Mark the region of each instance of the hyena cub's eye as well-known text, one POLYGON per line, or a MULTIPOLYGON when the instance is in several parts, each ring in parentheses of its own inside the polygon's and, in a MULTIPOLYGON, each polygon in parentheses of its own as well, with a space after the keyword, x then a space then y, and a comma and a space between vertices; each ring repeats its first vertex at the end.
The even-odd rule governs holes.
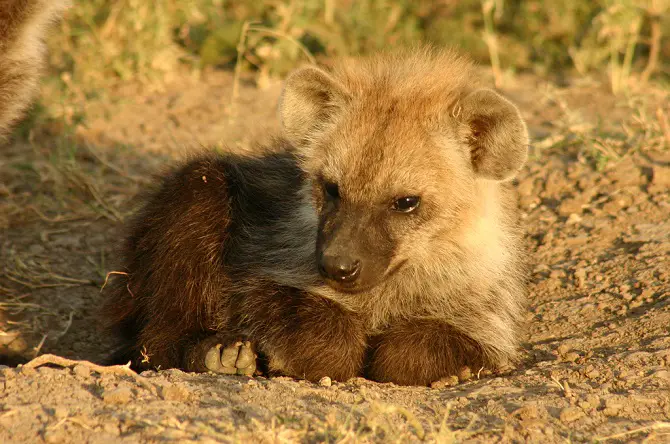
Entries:
POLYGON ((403 213, 409 213, 415 210, 419 206, 420 202, 420 196, 407 196, 395 200, 391 208, 395 211, 403 213))
POLYGON ((335 199, 339 198, 339 188, 337 184, 332 182, 325 182, 324 185, 324 191, 327 198, 331 199, 335 199))

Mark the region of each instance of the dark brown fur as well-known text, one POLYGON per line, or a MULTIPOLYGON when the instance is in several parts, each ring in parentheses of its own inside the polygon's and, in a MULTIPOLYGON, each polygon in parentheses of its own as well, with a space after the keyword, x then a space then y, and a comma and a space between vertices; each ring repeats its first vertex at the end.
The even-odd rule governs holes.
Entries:
POLYGON ((123 255, 125 278, 116 278, 104 311, 105 320, 123 339, 114 361, 132 361, 135 369, 178 367, 193 371, 206 371, 203 355, 219 344, 225 348, 250 340, 264 371, 317 380, 325 375, 341 381, 357 375, 402 384, 425 384, 456 373, 464 366, 494 368, 515 362, 527 288, 513 193, 505 181, 525 162, 527 138, 525 126, 515 107, 500 96, 473 84, 469 62, 451 53, 420 49, 342 64, 330 74, 309 66, 289 77, 279 108, 285 135, 274 142, 269 153, 254 158, 211 153, 198 155, 163 177, 129 227, 123 255), (352 284, 333 278, 324 260, 347 257, 362 268, 352 284), (407 215, 394 210, 398 197, 419 195, 421 204, 407 215))

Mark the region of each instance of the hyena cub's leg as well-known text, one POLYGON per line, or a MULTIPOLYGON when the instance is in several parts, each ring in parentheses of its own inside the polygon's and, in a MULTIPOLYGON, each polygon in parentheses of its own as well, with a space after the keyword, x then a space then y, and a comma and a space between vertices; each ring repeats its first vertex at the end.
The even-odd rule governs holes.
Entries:
POLYGON ((206 338, 187 347, 184 358, 184 367, 186 371, 199 372, 211 371, 217 373, 253 376, 257 369, 257 356, 253 343, 243 336, 225 335, 217 334, 206 338))
MULTIPOLYGON (((232 321, 236 331, 243 332, 251 342, 250 353, 257 353, 261 356, 264 369, 271 375, 284 375, 312 381, 317 381, 326 375, 337 381, 345 381, 352 377, 361 376, 366 347, 366 338, 364 325, 359 316, 326 299, 304 293, 294 289, 276 288, 247 298, 235 306, 236 313, 232 321)), ((247 355, 244 342, 236 359, 236 368, 246 363, 247 355)), ((226 363, 233 362, 231 357, 226 363)))
POLYGON ((447 323, 438 320, 416 319, 401 322, 391 326, 384 332, 372 338, 370 342, 371 348, 366 373, 367 378, 381 382, 392 382, 402 385, 427 385, 445 377, 457 374, 462 367, 467 366, 478 369, 489 364, 485 354, 482 349, 474 340, 458 331, 447 323))

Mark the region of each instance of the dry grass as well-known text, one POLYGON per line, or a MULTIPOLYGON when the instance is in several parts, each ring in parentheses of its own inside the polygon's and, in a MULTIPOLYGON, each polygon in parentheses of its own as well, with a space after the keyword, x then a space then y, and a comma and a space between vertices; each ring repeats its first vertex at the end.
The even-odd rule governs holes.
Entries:
POLYGON ((53 75, 48 82, 49 90, 56 99, 47 104, 49 115, 72 123, 86 108, 85 103, 96 99, 114 101, 108 94, 110 84, 131 80, 140 81, 150 90, 160 89, 183 64, 197 70, 208 65, 256 71, 261 86, 270 77, 283 76, 303 60, 366 52, 421 40, 443 45, 457 45, 480 61, 491 65, 497 86, 501 86, 505 75, 521 70, 532 70, 541 74, 575 69, 582 75, 608 70, 611 89, 616 93, 624 93, 635 83, 645 84, 655 78, 668 81, 670 37, 665 30, 670 29, 670 0, 571 0, 557 5, 535 1, 470 0, 459 2, 364 0, 354 2, 350 0, 204 0, 143 2, 136 0, 95 0, 77 3, 50 42, 53 75))
MULTIPOLYGON (((670 149, 670 137, 668 137, 668 118, 666 110, 670 108, 670 90, 658 86, 639 88, 620 98, 611 98, 616 117, 595 121, 586 117, 584 111, 580 109, 580 104, 571 105, 564 98, 568 90, 563 90, 550 83, 546 83, 544 93, 546 103, 558 105, 562 112, 560 118, 551 122, 555 129, 550 136, 534 143, 535 156, 540 156, 547 150, 565 150, 572 147, 577 149, 578 160, 588 163, 600 170, 612 167, 639 152, 663 151, 670 149)), ((585 89, 590 90, 589 94, 598 89, 598 83, 590 83, 585 89)), ((599 112, 599 116, 604 116, 606 112, 599 112)))

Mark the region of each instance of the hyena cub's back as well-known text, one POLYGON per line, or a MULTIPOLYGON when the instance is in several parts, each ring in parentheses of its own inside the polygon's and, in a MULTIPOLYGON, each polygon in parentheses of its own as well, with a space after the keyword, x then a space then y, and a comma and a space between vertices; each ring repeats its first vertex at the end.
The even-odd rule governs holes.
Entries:
POLYGON ((121 354, 148 365, 246 374, 254 371, 256 354, 266 370, 314 380, 327 375, 339 380, 358 375, 404 384, 426 384, 459 371, 463 365, 496 367, 516 360, 526 289, 515 203, 507 182, 526 161, 527 131, 516 107, 493 91, 477 87, 469 61, 453 53, 419 48, 341 62, 330 73, 315 67, 302 68, 288 78, 279 106, 284 135, 272 147, 281 154, 262 155, 255 159, 210 154, 195 158, 167 177, 134 222, 127 242, 125 268, 130 281, 119 285, 107 307, 126 337, 121 354))

